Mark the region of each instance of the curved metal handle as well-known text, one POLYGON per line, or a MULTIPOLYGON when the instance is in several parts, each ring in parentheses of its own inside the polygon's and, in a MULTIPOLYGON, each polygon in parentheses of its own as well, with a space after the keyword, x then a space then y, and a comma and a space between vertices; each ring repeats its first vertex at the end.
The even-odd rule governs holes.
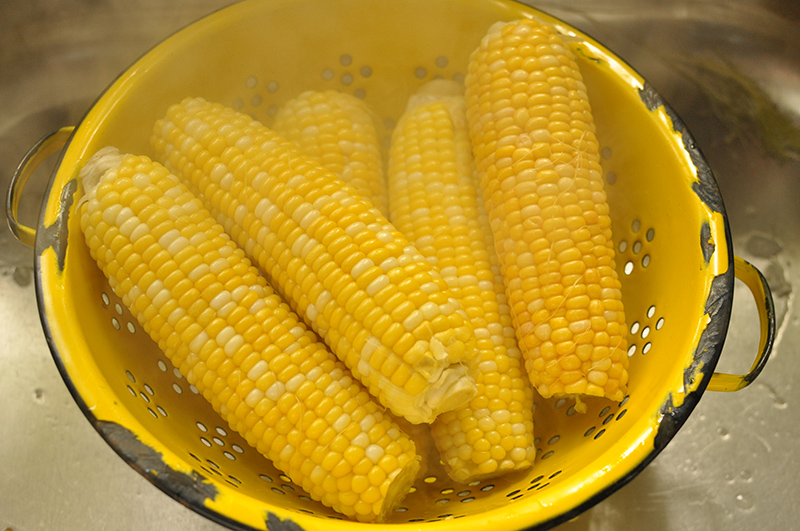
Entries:
POLYGON ((742 258, 734 256, 735 277, 744 282, 754 296, 759 315, 760 327, 760 334, 759 351, 748 373, 744 375, 734 375, 714 372, 706 389, 713 391, 738 391, 752 383, 767 363, 775 339, 776 327, 774 304, 769 287, 764 277, 758 269, 742 258))
POLYGON ((12 232, 19 242, 30 247, 34 246, 36 230, 22 224, 18 220, 18 213, 20 197, 29 178, 42 162, 54 153, 60 151, 66 144, 75 127, 64 127, 41 138, 25 155, 16 170, 11 180, 6 197, 6 215, 8 224, 12 232))

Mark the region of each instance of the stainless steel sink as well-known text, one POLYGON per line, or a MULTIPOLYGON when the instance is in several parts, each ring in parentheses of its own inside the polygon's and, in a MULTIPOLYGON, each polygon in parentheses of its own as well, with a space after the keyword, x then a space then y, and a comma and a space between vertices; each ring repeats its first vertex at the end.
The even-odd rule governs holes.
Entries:
MULTIPOLYGON (((628 485, 576 519, 558 528, 564 531, 635 529, 688 531, 714 529, 797 529, 800 461, 800 366, 793 357, 800 342, 800 318, 793 302, 800 273, 800 9, 792 0, 676 2, 668 0, 563 0, 534 4, 594 36, 634 66, 675 107, 705 154, 722 190, 737 254, 760 267, 774 291, 779 333, 770 362, 755 384, 737 393, 706 393, 686 424, 659 457, 628 485)), ((7 229, 0 232, 0 329, 5 340, 0 354, 0 529, 23 530, 187 529, 212 530, 220 528, 165 496, 125 464, 99 437, 74 404, 53 363, 40 326, 32 280, 33 251, 17 242, 7 229)), ((75 124, 109 82, 143 52, 174 31, 231 1, 219 0, 91 0, 63 1, 0 2, 0 186, 6 190, 16 164, 39 137, 62 126, 75 124)), ((737 287, 733 315, 719 370, 745 373, 758 347, 757 313, 746 289, 737 287)), ((21 221, 34 226, 50 168, 42 167, 28 186, 21 205, 21 221)))

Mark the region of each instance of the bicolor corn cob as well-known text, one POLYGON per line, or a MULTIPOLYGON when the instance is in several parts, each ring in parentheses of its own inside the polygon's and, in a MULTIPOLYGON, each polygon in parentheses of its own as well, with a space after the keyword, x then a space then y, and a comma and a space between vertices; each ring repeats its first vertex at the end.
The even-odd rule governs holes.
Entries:
POLYGON ((315 499, 357 520, 373 521, 382 518, 408 491, 419 467, 412 442, 318 339, 284 303, 194 195, 165 168, 145 157, 122 155, 114 148, 106 148, 93 157, 81 172, 85 195, 80 204, 81 227, 90 250, 116 292, 164 353, 233 428, 315 499))
POLYGON ((383 405, 413 423, 431 423, 438 414, 453 409, 476 394, 475 385, 463 361, 469 358, 475 345, 474 333, 458 301, 449 297, 446 283, 400 232, 385 230, 388 221, 340 179, 312 159, 302 155, 297 147, 246 115, 202 99, 189 98, 169 109, 167 117, 156 124, 153 145, 171 169, 196 187, 211 210, 294 309, 314 328, 343 362, 383 405))
POLYGON ((585 87, 574 56, 552 26, 531 19, 493 25, 471 57, 465 83, 471 139, 517 330, 531 381, 543 397, 567 395, 596 395, 620 401, 625 395, 628 373, 625 316, 615 264, 608 205, 604 188, 595 128, 585 87))
POLYGON ((391 144, 388 171, 392 223, 412 241, 422 254, 434 262, 469 317, 478 340, 476 353, 469 365, 478 388, 476 397, 455 410, 441 414, 431 426, 432 435, 447 472, 455 481, 466 482, 528 467, 533 463, 536 451, 533 434, 533 390, 524 371, 486 212, 476 176, 466 120, 463 85, 448 81, 432 81, 412 97, 394 132, 391 144))
POLYGON ((299 147, 304 154, 316 160, 355 189, 361 196, 378 208, 384 217, 388 217, 388 199, 378 134, 379 129, 376 117, 362 100, 354 96, 333 90, 323 91, 307 91, 287 102, 279 109, 272 125, 273 130, 299 147))

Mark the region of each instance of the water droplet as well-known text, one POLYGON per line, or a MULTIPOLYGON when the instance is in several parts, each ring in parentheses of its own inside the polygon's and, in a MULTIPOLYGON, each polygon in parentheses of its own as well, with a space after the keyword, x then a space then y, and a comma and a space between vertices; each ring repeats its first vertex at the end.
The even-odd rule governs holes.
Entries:
POLYGON ((26 266, 18 266, 14 269, 12 277, 14 281, 17 285, 21 287, 25 287, 31 284, 33 277, 33 268, 26 266))
POLYGON ((742 494, 738 494, 735 499, 735 504, 737 508, 744 511, 748 511, 753 509, 753 504, 748 497, 742 494))
POLYGON ((769 258, 779 254, 782 250, 781 244, 777 242, 769 236, 758 234, 752 234, 746 242, 745 246, 750 253, 758 257, 769 258))
POLYGON ((772 395, 773 401, 773 405, 776 409, 780 409, 782 410, 787 408, 788 404, 786 400, 785 400, 780 396, 776 394, 772 395))
POLYGON ((740 472, 739 475, 740 478, 747 482, 751 482, 752 480, 752 472, 746 469, 740 472))
POLYGON ((724 476, 724 478, 729 484, 734 482, 734 479, 732 474, 730 473, 726 473, 724 476))
POLYGON ((726 428, 722 427, 717 430, 720 435, 723 439, 723 440, 727 440, 730 438, 730 434, 728 430, 726 428))

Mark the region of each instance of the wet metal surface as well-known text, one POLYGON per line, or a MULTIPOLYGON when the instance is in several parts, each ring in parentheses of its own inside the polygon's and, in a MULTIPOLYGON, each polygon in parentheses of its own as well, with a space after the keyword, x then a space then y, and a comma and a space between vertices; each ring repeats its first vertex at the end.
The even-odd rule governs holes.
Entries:
MULTIPOLYGON (((755 264, 769 280, 774 298, 779 331, 770 362, 753 385, 737 393, 705 393, 687 422, 654 462, 628 485, 576 519, 557 528, 561 531, 756 529, 793 529, 800 520, 798 473, 800 469, 800 365, 795 357, 800 341, 800 318, 793 304, 800 271, 800 10, 794 2, 773 0, 686 2, 646 0, 578 0, 535 4, 593 36, 634 66, 674 108, 706 157, 724 198, 736 254, 755 264)), ((212 531, 222 528, 170 499, 120 459, 91 426, 72 399, 53 362, 41 329, 33 286, 33 250, 20 245, 6 227, 0 233, 0 333, 3 338, 0 361, 0 529, 27 530, 190 529, 212 531)), ((79 0, 67 1, 0 2, 0 187, 5 192, 16 164, 41 136, 63 126, 74 125, 108 83, 147 49, 177 29, 230 1, 79 0)), ((737 281, 731 321, 718 371, 746 373, 758 347, 758 317, 748 289, 737 281)), ((51 162, 34 174, 20 205, 21 221, 34 226, 51 162)))

